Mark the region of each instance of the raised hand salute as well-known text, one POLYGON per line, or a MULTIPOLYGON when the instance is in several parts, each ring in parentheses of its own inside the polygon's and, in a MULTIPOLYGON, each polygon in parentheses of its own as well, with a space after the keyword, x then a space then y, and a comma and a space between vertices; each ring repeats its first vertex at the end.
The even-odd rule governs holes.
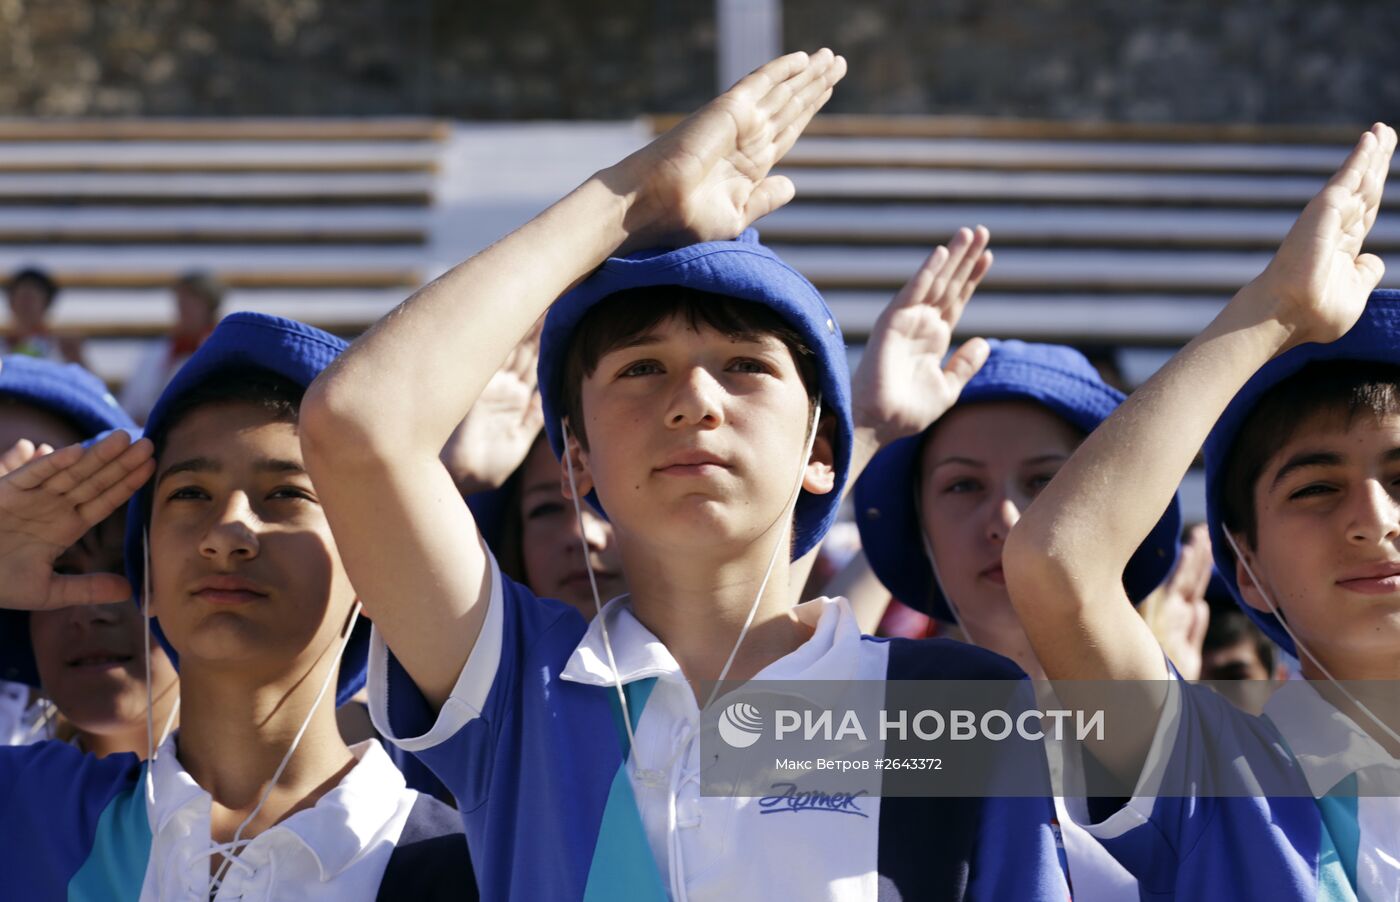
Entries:
POLYGON ((101 604, 130 599, 133 591, 124 576, 113 574, 60 575, 53 571, 54 562, 86 533, 125 503, 154 471, 151 442, 144 439, 133 442, 127 433, 117 430, 88 447, 73 444, 57 451, 22 440, 3 454, 0 465, 0 606, 19 609, 40 610, 82 604, 101 604))
POLYGON ((1350 155, 1325 186, 1305 207, 1264 272, 1247 288, 1275 320, 1290 332, 1284 348, 1307 342, 1330 342, 1340 337, 1354 325, 1384 273, 1384 263, 1374 254, 1362 252, 1362 246, 1376 219, 1397 138, 1395 130, 1378 122, 1360 138, 1350 155))
POLYGON ((975 229, 961 228, 947 245, 937 247, 877 318, 861 363, 852 380, 853 412, 858 429, 869 429, 879 446, 922 431, 955 404, 962 389, 987 359, 988 347, 983 339, 972 338, 948 358, 952 337, 964 309, 993 263, 988 230, 980 226, 975 229))
POLYGON ((756 220, 784 206, 796 193, 788 177, 770 175, 771 168, 787 154, 812 118, 830 99, 833 89, 846 73, 846 60, 826 48, 811 54, 803 52, 788 54, 762 66, 650 144, 604 172, 603 179, 629 200, 628 227, 633 239, 619 250, 619 256, 630 247, 673 246, 734 237, 756 220))

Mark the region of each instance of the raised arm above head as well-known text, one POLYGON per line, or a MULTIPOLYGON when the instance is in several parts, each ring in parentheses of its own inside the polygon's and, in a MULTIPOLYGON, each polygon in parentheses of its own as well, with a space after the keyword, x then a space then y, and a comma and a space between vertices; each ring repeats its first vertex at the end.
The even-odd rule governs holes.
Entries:
MULTIPOLYGON (((1307 206, 1264 271, 1238 293, 1216 319, 1089 436, 1013 529, 1004 551, 1004 566, 1009 593, 1044 669, 1052 679, 1160 680, 1168 675, 1161 650, 1150 629, 1129 604, 1121 584, 1125 565, 1166 507, 1218 417, 1252 374, 1275 355, 1299 343, 1335 341, 1355 323, 1384 270, 1379 259, 1360 250, 1376 215, 1395 142, 1395 131, 1379 123, 1363 136, 1336 174, 1307 206)), ((1151 736, 1150 730, 1118 761, 1134 772, 1151 736)))
POLYGON ((439 454, 492 377, 550 304, 609 257, 647 247, 733 237, 758 218, 785 204, 795 192, 787 177, 769 175, 846 72, 844 59, 826 50, 785 55, 765 65, 644 148, 595 176, 525 225, 427 285, 374 326, 310 388, 301 411, 304 452, 353 581, 371 618, 431 703, 444 701, 480 631, 489 590, 486 554, 439 454))

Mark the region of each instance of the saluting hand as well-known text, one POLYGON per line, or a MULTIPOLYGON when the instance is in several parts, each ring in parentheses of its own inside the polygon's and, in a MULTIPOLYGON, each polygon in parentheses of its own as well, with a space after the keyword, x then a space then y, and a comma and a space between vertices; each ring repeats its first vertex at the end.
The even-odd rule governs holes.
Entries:
POLYGON ((23 439, 0 456, 0 606, 34 610, 123 601, 133 596, 128 580, 118 574, 59 575, 52 567, 62 553, 126 502, 154 471, 153 446, 146 438, 133 443, 125 432, 117 430, 91 446, 72 445, 55 451, 23 439))
POLYGON ((962 390, 986 361, 990 347, 981 338, 970 339, 944 363, 955 329, 966 306, 992 264, 988 231, 980 226, 974 230, 961 228, 947 245, 935 249, 877 319, 860 364, 852 380, 854 417, 858 427, 871 428, 879 445, 923 431, 955 404, 962 390))
POLYGON ((464 496, 499 488, 524 461, 544 424, 537 375, 537 368, 543 320, 540 320, 489 381, 470 411, 450 437, 441 454, 441 459, 464 496))
POLYGON ((620 253, 650 245, 682 246, 701 241, 732 239, 759 218, 786 204, 796 193, 787 177, 770 175, 771 168, 786 155, 846 72, 846 61, 826 48, 812 54, 801 52, 785 55, 759 68, 660 137, 601 175, 632 202, 628 225, 633 239, 620 253))
POLYGON ((1360 317, 1369 295, 1384 274, 1384 265, 1376 255, 1360 252, 1364 241, 1375 221, 1396 143, 1396 131, 1379 122, 1363 135, 1340 169, 1306 207, 1285 238, 1266 270, 1254 281, 1265 297, 1278 306, 1277 319, 1293 331, 1288 346, 1309 342, 1330 342, 1344 335, 1360 317))

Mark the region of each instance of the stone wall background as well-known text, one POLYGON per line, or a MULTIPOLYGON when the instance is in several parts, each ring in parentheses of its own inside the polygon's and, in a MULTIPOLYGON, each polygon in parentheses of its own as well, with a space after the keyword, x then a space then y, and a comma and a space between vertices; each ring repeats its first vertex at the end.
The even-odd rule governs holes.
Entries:
MULTIPOLYGON (((79 116, 146 115, 436 115, 467 119, 616 118, 689 109, 711 96, 714 79, 714 6, 710 0, 0 0, 0 115, 79 116)), ((1400 2, 1381 0, 785 0, 784 31, 788 47, 836 46, 850 58, 853 68, 831 109, 848 113, 1004 115, 1029 118, 1282 123, 1354 123, 1394 117, 1400 108, 1400 2)))

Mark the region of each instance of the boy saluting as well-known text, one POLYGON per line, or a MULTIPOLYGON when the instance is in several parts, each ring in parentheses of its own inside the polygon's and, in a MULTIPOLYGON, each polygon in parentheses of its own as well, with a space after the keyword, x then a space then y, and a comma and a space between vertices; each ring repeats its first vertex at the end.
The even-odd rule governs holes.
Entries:
POLYGON ((1143 893, 1194 899, 1395 899, 1400 892, 1400 800, 1395 782, 1400 723, 1392 681, 1400 677, 1400 305, 1395 292, 1375 291, 1384 265, 1360 248, 1375 219, 1396 141, 1395 131, 1379 123, 1364 135, 1338 172, 1306 208, 1263 273, 1242 289, 1212 323, 1087 439, 1013 530, 1003 556, 1009 593, 1043 666, 1052 680, 1129 680, 1138 698, 1117 699, 1094 757, 1133 791, 1131 800, 1112 811, 1080 812, 1105 845, 1138 877, 1143 893), (1163 510, 1205 440, 1209 518, 1216 558, 1239 603, 1278 642, 1298 655, 1308 683, 1284 685, 1256 719, 1204 689, 1181 689, 1152 634, 1123 597, 1122 568, 1163 510))
POLYGON ((652 144, 591 179, 520 229, 423 289, 376 326, 309 390, 301 415, 304 455, 377 636, 371 651, 371 707, 381 730, 431 765, 459 800, 484 898, 496 899, 869 899, 893 890, 907 898, 1063 899, 1066 894, 1047 798, 972 800, 859 799, 860 818, 807 810, 763 817, 756 798, 701 798, 698 744, 701 681, 732 679, 1016 678, 1020 671, 995 655, 966 647, 863 640, 845 601, 822 599, 792 608, 787 561, 813 549, 834 517, 854 445, 848 381, 840 332, 814 287, 743 230, 794 196, 787 178, 769 175, 846 71, 844 60, 825 50, 786 56, 767 64, 652 144), (630 595, 610 601, 589 624, 573 608, 540 600, 501 575, 437 455, 504 358, 546 310, 540 365, 542 403, 566 494, 604 508, 614 525, 630 595))
POLYGON ((335 701, 345 701, 363 685, 367 643, 354 641, 356 602, 313 485, 301 462, 295 415, 306 387, 345 342, 304 324, 254 313, 225 318, 160 396, 147 423, 148 437, 133 443, 125 432, 42 455, 23 442, 2 463, 17 469, 0 479, 0 604, 32 609, 121 601, 143 605, 146 647, 160 641, 179 670, 183 702, 180 728, 154 750, 156 724, 147 711, 148 760, 127 751, 98 758, 57 741, 0 750, 0 869, 12 898, 88 900, 337 900, 476 898, 460 827, 448 806, 410 790, 382 747, 372 739, 347 747, 335 718, 335 701), (131 497, 126 538, 127 581, 113 574, 62 575, 53 566, 65 550, 131 497))

